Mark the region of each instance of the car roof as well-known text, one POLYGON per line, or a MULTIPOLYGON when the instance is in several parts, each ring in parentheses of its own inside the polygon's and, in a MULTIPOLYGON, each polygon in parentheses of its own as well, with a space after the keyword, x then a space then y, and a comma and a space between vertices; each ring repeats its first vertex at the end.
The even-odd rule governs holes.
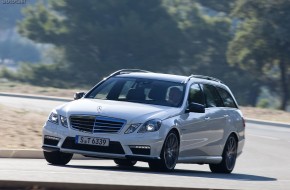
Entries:
POLYGON ((139 78, 157 80, 167 81, 181 83, 185 83, 189 82, 190 79, 194 79, 194 82, 200 82, 205 83, 203 82, 209 83, 211 84, 225 87, 225 85, 223 83, 212 80, 205 78, 199 78, 199 76, 205 77, 201 75, 189 76, 191 77, 186 76, 170 74, 157 73, 149 72, 127 72, 129 73, 124 72, 114 76, 115 77, 122 77, 135 78, 139 78))
POLYGON ((188 77, 179 75, 168 74, 156 73, 134 72, 132 73, 124 73, 114 76, 116 77, 120 77, 137 78, 143 78, 155 80, 169 81, 174 82, 182 83, 187 80, 188 77))

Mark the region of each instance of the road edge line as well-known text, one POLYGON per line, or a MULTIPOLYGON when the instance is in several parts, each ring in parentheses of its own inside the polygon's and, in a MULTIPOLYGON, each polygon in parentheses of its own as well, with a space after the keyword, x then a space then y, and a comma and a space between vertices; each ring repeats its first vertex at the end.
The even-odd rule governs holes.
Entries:
POLYGON ((246 122, 247 123, 258 124, 265 125, 274 126, 281 127, 290 128, 290 123, 276 122, 271 121, 261 120, 250 118, 245 118, 246 122))

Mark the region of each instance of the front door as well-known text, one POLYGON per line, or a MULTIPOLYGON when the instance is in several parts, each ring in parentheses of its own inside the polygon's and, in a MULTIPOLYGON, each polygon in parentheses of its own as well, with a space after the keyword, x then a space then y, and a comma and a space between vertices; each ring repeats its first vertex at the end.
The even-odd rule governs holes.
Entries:
MULTIPOLYGON (((181 159, 184 158, 190 159, 191 157, 198 156, 203 156, 206 154, 202 151, 202 147, 206 145, 208 140, 207 133, 207 126, 206 113, 198 113, 188 112, 190 113, 185 113, 181 115, 179 121, 181 125, 181 140, 180 153, 179 155, 181 159)), ((203 93, 199 84, 192 84, 189 91, 188 98, 188 105, 192 102, 197 103, 204 105, 205 103, 204 97, 203 93)))

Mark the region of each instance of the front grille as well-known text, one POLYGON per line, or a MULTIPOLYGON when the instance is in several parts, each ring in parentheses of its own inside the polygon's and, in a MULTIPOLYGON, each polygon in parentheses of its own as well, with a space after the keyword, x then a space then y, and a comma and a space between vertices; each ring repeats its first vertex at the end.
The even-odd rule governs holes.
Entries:
POLYGON ((104 153, 121 154, 125 154, 125 153, 120 143, 121 142, 111 141, 110 140, 109 146, 98 146, 92 145, 76 144, 75 142, 75 138, 73 137, 67 137, 62 145, 62 148, 80 150, 84 151, 99 152, 104 153))
POLYGON ((127 120, 113 118, 101 116, 86 116, 80 115, 78 116, 71 116, 70 119, 70 124, 72 128, 80 131, 92 133, 118 133, 125 124, 127 120))

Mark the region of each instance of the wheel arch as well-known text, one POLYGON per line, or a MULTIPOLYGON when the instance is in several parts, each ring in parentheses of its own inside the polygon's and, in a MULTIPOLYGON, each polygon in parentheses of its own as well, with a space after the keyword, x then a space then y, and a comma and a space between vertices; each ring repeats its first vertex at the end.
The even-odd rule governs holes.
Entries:
POLYGON ((237 141, 238 142, 239 142, 239 138, 237 133, 235 132, 231 132, 229 136, 227 137, 234 136, 237 141))
POLYGON ((162 151, 162 150, 164 147, 165 140, 171 132, 174 132, 176 135, 178 139, 179 147, 181 143, 181 135, 180 137, 181 134, 179 130, 175 127, 170 128, 165 134, 166 134, 166 135, 164 139, 164 140, 160 154, 162 151))
POLYGON ((225 142, 223 147, 225 147, 225 145, 230 136, 232 136, 236 139, 237 143, 237 147, 238 149, 239 142, 239 138, 237 133, 233 131, 230 133, 229 134, 225 142))
POLYGON ((180 146, 180 143, 181 139, 179 130, 177 128, 173 127, 174 128, 170 129, 167 135, 167 137, 169 133, 172 132, 176 133, 178 140, 180 146))

